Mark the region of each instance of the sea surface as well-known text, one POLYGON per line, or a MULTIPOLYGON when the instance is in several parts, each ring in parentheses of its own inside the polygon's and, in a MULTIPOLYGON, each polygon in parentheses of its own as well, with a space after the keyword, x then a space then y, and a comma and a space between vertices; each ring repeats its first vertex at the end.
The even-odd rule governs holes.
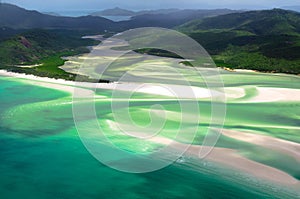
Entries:
MULTIPOLYGON (((80 139, 74 124, 71 105, 72 96, 68 93, 33 85, 27 81, 9 77, 0 77, 0 91, 1 95, 0 112, 0 187, 1 199, 17 198, 44 199, 63 198, 67 199, 82 198, 88 199, 105 198, 233 198, 300 198, 297 193, 287 188, 259 180, 222 166, 208 162, 187 158, 158 171, 142 174, 130 174, 114 170, 100 163, 86 149, 80 139)), ((300 102, 278 102, 254 104, 241 104, 237 102, 230 102, 228 108, 228 119, 225 124, 226 128, 246 129, 276 136, 300 143, 299 131, 282 128, 267 127, 275 121, 283 126, 299 127, 299 112, 300 102), (252 124, 259 124, 260 128, 255 128, 252 124)), ((283 170, 296 178, 300 179, 299 162, 264 149, 256 148, 252 145, 235 141, 228 138, 221 138, 218 144, 221 147, 236 148, 242 151, 247 157, 283 170), (286 159, 277 159, 282 156, 286 159)), ((297 88, 299 84, 299 77, 260 75, 259 78, 250 74, 243 74, 243 78, 234 78, 232 74, 226 73, 223 77, 228 86, 241 86, 254 84, 268 86, 276 86, 297 88)), ((98 101, 96 105, 100 109, 99 120, 104 126, 112 117, 107 102, 98 101)), ((137 102, 130 105, 141 121, 141 112, 153 105, 146 99, 151 97, 144 95, 145 103, 137 102)), ((115 142, 126 147, 134 147, 130 141, 115 138, 115 142)), ((99 90, 100 95, 111 97, 110 91, 99 90)), ((167 108, 176 110, 170 103, 167 108)), ((110 133, 108 126, 106 133, 110 133)), ((249 90, 249 95, 254 91, 249 90)))

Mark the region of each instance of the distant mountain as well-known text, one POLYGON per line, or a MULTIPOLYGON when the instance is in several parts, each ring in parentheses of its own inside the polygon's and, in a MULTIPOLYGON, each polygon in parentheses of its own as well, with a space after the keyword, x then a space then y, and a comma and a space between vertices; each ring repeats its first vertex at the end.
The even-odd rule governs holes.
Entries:
POLYGON ((45 14, 40 13, 36 11, 30 11, 11 4, 2 3, 0 6, 0 27, 6 27, 16 29, 29 29, 36 28, 59 29, 64 29, 83 30, 87 30, 104 31, 104 30, 117 28, 113 22, 107 19, 100 17, 89 16, 77 17, 68 17, 52 16, 45 14))
POLYGON ((272 9, 274 10, 253 11, 240 13, 236 13, 219 16, 215 17, 207 18, 200 20, 194 20, 190 22, 179 27, 180 30, 189 32, 193 31, 213 29, 223 29, 238 30, 247 31, 251 33, 260 35, 277 34, 294 34, 300 33, 300 13, 279 9, 272 9))
POLYGON ((139 15, 132 17, 130 21, 122 22, 119 23, 123 26, 126 24, 127 27, 131 28, 135 28, 147 26, 171 28, 185 23, 194 19, 202 19, 208 17, 217 16, 232 13, 240 12, 242 11, 238 11, 226 9, 218 9, 216 10, 160 10, 156 12, 158 13, 162 11, 166 12, 170 12, 166 14, 147 14, 139 15))
MULTIPOLYGON (((36 11, 30 11, 14 5, 4 3, 0 5, 0 28, 3 27, 15 29, 31 29, 35 28, 50 29, 59 29, 84 30, 98 32, 108 31, 117 32, 127 30, 131 28, 148 27, 158 27, 171 28, 182 24, 194 19, 201 19, 205 17, 208 17, 237 12, 232 10, 225 9, 213 10, 185 10, 167 9, 150 12, 154 14, 145 14, 132 17, 130 21, 114 22, 105 18, 96 16, 69 17, 57 16, 52 16, 47 14, 43 14, 36 11), (169 14, 156 14, 161 12, 169 14)), ((115 11, 125 11, 122 9, 116 8, 115 11)), ((113 14, 121 14, 120 12, 118 13, 110 13, 113 14)))
POLYGON ((42 12, 42 14, 45 14, 53 16, 61 16, 61 15, 55 12, 42 12))
POLYGON ((150 10, 134 11, 123 9, 122 9, 118 7, 111 9, 107 9, 102 11, 91 13, 92 16, 135 16, 149 14, 168 14, 180 11, 179 9, 166 9, 150 10))
POLYGON ((147 10, 137 11, 136 13, 136 17, 137 15, 152 14, 167 14, 174 13, 179 11, 183 11, 179 9, 159 9, 157 10, 147 10))
POLYGON ((118 7, 116 7, 116 8, 104 10, 103 11, 91 13, 92 16, 134 16, 136 13, 133 11, 122 9, 118 7))

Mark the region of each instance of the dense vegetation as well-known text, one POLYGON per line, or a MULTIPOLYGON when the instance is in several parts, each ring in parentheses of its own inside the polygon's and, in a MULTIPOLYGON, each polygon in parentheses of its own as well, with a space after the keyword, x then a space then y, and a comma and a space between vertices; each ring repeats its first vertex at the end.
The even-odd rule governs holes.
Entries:
POLYGON ((195 20, 178 27, 177 29, 189 35, 201 44, 212 55, 219 66, 226 66, 232 68, 237 68, 250 69, 269 72, 280 72, 296 74, 300 74, 300 14, 295 12, 277 9, 264 11, 256 11, 241 13, 237 13, 214 17, 201 20, 195 20))
MULTIPOLYGON (((176 27, 176 29, 190 36, 203 46, 215 60, 216 65, 220 67, 233 68, 249 69, 267 72, 275 72, 296 74, 300 74, 300 14, 295 12, 278 9, 273 10, 257 11, 230 14, 219 16, 194 20, 180 26, 176 27)), ((135 52, 161 56, 173 57, 180 58, 172 53, 157 49, 140 49, 135 52)), ((188 62, 182 62, 188 65, 199 65, 198 61, 194 61, 192 64, 188 62)))
MULTIPOLYGON (((41 76, 73 80, 75 79, 75 75, 66 72, 59 68, 66 62, 61 58, 64 56, 70 56, 90 52, 85 46, 95 45, 99 43, 94 40, 86 39, 81 39, 81 35, 80 33, 68 30, 41 30, 37 29, 23 32, 8 38, 4 35, 0 40, 0 68, 15 72, 19 72, 41 76), (25 65, 39 65, 36 67, 28 68, 24 68, 25 65)), ((88 78, 81 77, 87 80, 88 78)))

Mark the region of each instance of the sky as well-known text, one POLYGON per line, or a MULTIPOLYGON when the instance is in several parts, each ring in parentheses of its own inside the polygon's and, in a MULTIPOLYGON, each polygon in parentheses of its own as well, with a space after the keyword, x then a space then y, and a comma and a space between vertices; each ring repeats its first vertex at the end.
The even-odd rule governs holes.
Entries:
POLYGON ((276 8, 285 6, 289 6, 300 5, 300 0, 261 0, 257 1, 253 0, 48 0, 0 0, 0 2, 14 4, 27 9, 43 11, 51 11, 74 10, 101 10, 118 6, 122 8, 134 10, 150 9, 171 8, 183 8, 204 9, 219 8, 242 9, 253 9, 276 8))

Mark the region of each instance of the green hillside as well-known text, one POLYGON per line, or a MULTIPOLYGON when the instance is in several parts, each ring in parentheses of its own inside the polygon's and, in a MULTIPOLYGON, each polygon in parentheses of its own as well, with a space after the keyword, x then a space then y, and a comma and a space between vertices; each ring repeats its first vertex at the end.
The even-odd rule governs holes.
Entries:
POLYGON ((87 39, 82 39, 80 34, 76 32, 68 30, 30 30, 13 36, 11 37, 0 40, 0 68, 16 72, 21 72, 43 76, 67 79, 74 79, 74 75, 67 73, 57 67, 63 65, 65 61, 60 57, 65 56, 69 56, 89 52, 86 46, 95 45, 99 43, 95 41, 87 39), (37 64, 41 66, 30 68, 23 68, 22 65, 33 65, 37 64))
POLYGON ((238 30, 251 32, 251 33, 260 35, 277 34, 298 34, 300 31, 300 13, 285 10, 277 9, 273 9, 274 10, 252 11, 250 12, 236 13, 214 17, 201 20, 194 20, 183 25, 178 29, 185 30, 192 31, 215 29, 238 30))
POLYGON ((203 45, 214 58, 219 66, 225 66, 233 68, 244 68, 271 72, 280 72, 300 74, 300 14, 295 12, 278 9, 273 10, 259 11, 254 11, 241 13, 237 13, 198 20, 193 20, 176 28, 189 35, 203 45))

